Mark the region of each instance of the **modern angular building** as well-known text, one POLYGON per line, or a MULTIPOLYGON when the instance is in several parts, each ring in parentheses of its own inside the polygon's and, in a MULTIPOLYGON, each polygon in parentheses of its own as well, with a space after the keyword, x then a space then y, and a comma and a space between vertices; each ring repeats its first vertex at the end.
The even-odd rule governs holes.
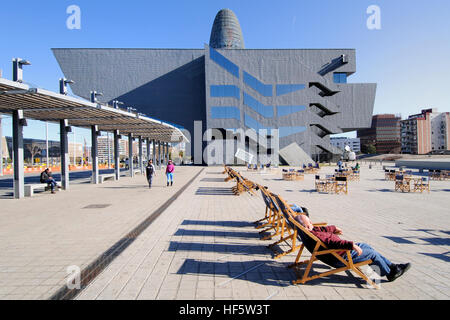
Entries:
MULTIPOLYGON (((66 78, 73 80, 72 91, 82 97, 89 98, 91 91, 103 92, 103 102, 121 101, 147 115, 182 126, 189 132, 192 142, 201 140, 201 134, 208 129, 217 129, 222 134, 214 139, 226 139, 223 145, 234 150, 223 156, 225 162, 231 164, 235 162, 236 140, 243 139, 240 129, 267 129, 267 137, 273 137, 272 129, 278 129, 280 139, 278 145, 256 143, 256 149, 248 150, 256 139, 250 135, 244 138, 247 151, 274 154, 279 152, 281 161, 291 164, 300 159, 306 162, 313 160, 328 160, 335 154, 340 156, 340 151, 330 144, 330 135, 370 127, 376 91, 376 84, 347 83, 347 78, 356 72, 355 49, 245 49, 241 28, 235 14, 229 9, 219 11, 214 21, 209 44, 200 49, 52 49, 66 78), (201 120, 201 126, 193 124, 201 120)), ((202 148, 191 146, 196 163, 201 163, 202 151, 206 145, 203 141, 202 148)))

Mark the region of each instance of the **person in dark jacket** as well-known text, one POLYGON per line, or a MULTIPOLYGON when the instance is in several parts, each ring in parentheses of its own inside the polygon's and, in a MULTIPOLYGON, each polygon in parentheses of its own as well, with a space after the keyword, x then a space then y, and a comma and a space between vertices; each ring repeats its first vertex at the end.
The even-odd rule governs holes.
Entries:
POLYGON ((52 174, 49 169, 50 168, 46 168, 41 174, 40 178, 40 182, 43 183, 47 183, 49 187, 50 185, 51 191, 51 193, 54 194, 55 192, 55 187, 58 185, 52 176, 52 174))
MULTIPOLYGON (((411 267, 411 263, 403 264, 393 264, 386 258, 375 250, 370 245, 363 243, 356 243, 352 241, 343 240, 338 236, 343 234, 343 231, 339 228, 335 226, 318 227, 314 227, 309 218, 305 215, 299 215, 294 218, 325 244, 330 249, 352 250, 351 254, 353 262, 357 263, 369 260, 372 260, 372 265, 379 267, 380 276, 387 276, 388 281, 392 282, 404 274, 411 267)), ((344 251, 338 253, 347 260, 347 258, 344 251)))
POLYGON ((152 160, 150 160, 149 159, 148 164, 146 167, 146 174, 147 180, 149 184, 149 188, 153 187, 152 186, 153 176, 156 176, 156 172, 155 167, 152 160))

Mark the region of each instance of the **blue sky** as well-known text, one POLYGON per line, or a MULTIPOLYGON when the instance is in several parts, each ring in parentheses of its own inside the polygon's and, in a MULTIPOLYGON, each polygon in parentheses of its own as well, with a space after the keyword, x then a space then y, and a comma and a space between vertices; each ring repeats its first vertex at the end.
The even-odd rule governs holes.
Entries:
MULTIPOLYGON (((158 48, 202 48, 204 43, 208 43, 212 24, 216 13, 223 8, 231 8, 236 14, 242 27, 246 48, 355 48, 357 55, 357 73, 349 78, 349 82, 370 82, 379 83, 374 113, 397 113, 404 117, 418 112, 423 108, 437 108, 441 111, 450 111, 450 91, 447 84, 450 72, 450 20, 448 16, 450 0, 411 1, 401 0, 318 0, 314 1, 298 0, 226 0, 155 1, 151 0, 108 1, 98 0, 94 1, 76 0, 40 1, 22 0, 19 5, 11 1, 2 3, 0 13, 0 27, 3 32, 0 44, 0 67, 3 71, 3 77, 11 79, 11 58, 16 57, 26 58, 34 64, 25 69, 24 81, 51 90, 58 91, 58 79, 63 75, 50 49, 54 47, 86 48, 97 47, 158 48), (65 26, 68 15, 65 11, 70 4, 81 7, 81 30, 70 30, 65 26), (370 30, 366 27, 367 7, 375 4, 381 8, 381 30, 370 30)), ((25 137, 45 138, 45 125, 32 121, 25 131, 25 137)), ((57 125, 50 125, 50 138, 58 140, 57 125)), ((84 134, 89 141, 89 131, 77 128, 80 143, 84 134)), ((4 135, 10 135, 10 121, 4 119, 4 135)))

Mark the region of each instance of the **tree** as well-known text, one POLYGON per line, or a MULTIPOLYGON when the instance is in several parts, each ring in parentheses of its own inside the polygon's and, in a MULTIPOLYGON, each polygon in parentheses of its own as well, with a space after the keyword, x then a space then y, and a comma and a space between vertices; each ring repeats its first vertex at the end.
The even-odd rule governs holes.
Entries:
POLYGON ((365 154, 376 154, 377 151, 375 146, 372 144, 365 144, 361 146, 361 152, 365 154))
POLYGON ((34 165, 34 157, 40 153, 42 149, 41 149, 39 145, 33 142, 32 143, 27 145, 27 148, 31 155, 31 164, 34 165))

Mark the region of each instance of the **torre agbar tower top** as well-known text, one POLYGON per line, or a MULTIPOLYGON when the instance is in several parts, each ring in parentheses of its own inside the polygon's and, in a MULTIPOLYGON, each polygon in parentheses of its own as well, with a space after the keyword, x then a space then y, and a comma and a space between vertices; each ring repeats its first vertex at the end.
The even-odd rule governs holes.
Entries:
MULTIPOLYGON (((376 90, 376 84, 349 83, 347 79, 356 71, 355 49, 245 49, 241 28, 236 16, 229 8, 218 11, 213 23, 209 44, 199 49, 137 49, 123 48, 103 49, 99 48, 85 49, 52 49, 65 77, 76 81, 71 86, 73 93, 88 99, 92 90, 103 93, 103 102, 121 101, 127 106, 131 106, 148 116, 170 122, 183 127, 194 141, 201 138, 194 135, 194 123, 201 120, 203 133, 206 129, 219 129, 227 139, 235 139, 238 129, 267 130, 269 137, 273 129, 277 129, 279 134, 279 160, 290 165, 296 165, 317 160, 329 160, 343 152, 330 144, 330 135, 354 131, 371 126, 376 90)), ((234 150, 225 152, 223 161, 228 164, 235 164, 234 150)), ((202 153, 196 152, 194 161, 201 164, 202 153)), ((229 148, 236 148, 236 145, 224 143, 229 148)), ((189 148, 194 156, 193 143, 189 148)), ((267 146, 258 146, 259 151, 267 146)))
POLYGON ((209 46, 213 48, 218 49, 244 49, 245 47, 242 33, 240 25, 238 20, 234 12, 228 9, 221 9, 217 14, 214 21, 211 33, 209 46))

